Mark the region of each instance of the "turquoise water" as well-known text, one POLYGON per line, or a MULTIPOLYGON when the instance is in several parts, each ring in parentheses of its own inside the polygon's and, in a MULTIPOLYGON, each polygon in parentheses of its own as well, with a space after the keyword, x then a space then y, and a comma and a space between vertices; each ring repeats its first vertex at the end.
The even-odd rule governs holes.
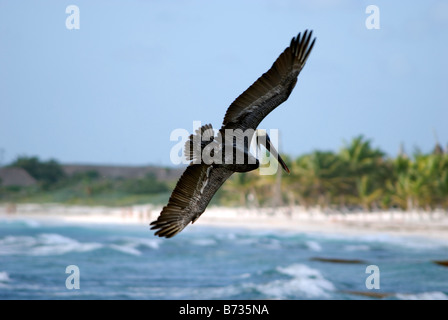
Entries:
POLYGON ((147 225, 115 225, 48 223, 32 220, 0 220, 0 299, 379 299, 352 292, 377 293, 386 293, 385 299, 448 299, 448 268, 435 264, 432 260, 448 260, 448 243, 436 240, 417 238, 394 237, 383 234, 359 236, 351 236, 289 232, 277 230, 258 230, 239 228, 222 228, 199 226, 191 226, 173 239, 155 238, 147 225), (324 261, 329 258, 360 260, 355 263, 337 263, 324 261), (69 283, 79 280, 79 289, 68 289, 65 282, 71 276, 69 283), (366 273, 366 268, 371 265, 377 266, 379 272, 374 274, 366 273), (79 274, 65 272, 69 265, 78 266, 79 274), (372 275, 368 283, 379 285, 379 289, 367 289, 365 280, 372 275))

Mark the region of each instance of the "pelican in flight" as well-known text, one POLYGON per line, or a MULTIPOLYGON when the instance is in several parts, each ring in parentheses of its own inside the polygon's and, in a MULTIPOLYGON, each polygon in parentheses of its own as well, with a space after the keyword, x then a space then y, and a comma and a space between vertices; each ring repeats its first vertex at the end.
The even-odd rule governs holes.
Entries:
POLYGON ((247 172, 259 168, 260 163, 250 152, 248 142, 255 137, 258 145, 264 145, 271 155, 275 157, 285 171, 289 173, 287 166, 270 141, 269 136, 257 128, 261 121, 273 110, 282 103, 287 100, 296 84, 298 76, 304 66, 313 47, 316 39, 312 39, 312 31, 306 30, 303 34, 299 34, 291 40, 290 44, 280 55, 269 70, 259 78, 231 104, 227 111, 221 128, 215 136, 212 126, 208 124, 203 126, 190 136, 185 146, 185 156, 191 162, 180 178, 167 204, 162 210, 158 218, 150 224, 156 236, 170 238, 182 231, 190 222, 194 223, 205 210, 213 196, 226 180, 235 172, 247 172))

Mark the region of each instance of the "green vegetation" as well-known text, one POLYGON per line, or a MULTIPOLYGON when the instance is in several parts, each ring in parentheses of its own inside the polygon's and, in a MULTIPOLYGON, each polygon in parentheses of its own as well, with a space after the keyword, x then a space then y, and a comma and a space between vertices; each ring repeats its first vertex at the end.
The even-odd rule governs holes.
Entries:
POLYGON ((42 162, 36 157, 20 157, 12 163, 9 167, 15 167, 22 168, 27 171, 30 175, 38 181, 43 189, 48 189, 55 184, 65 177, 64 171, 58 162, 52 159, 46 162, 42 162))
POLYGON ((236 175, 232 177, 231 181, 224 185, 224 194, 221 198, 226 205, 237 205, 268 206, 272 203, 271 199, 277 194, 281 195, 280 202, 284 205, 320 206, 321 208, 348 209, 361 209, 365 210, 399 208, 405 210, 420 209, 431 210, 437 208, 448 209, 448 154, 443 152, 438 144, 431 154, 424 154, 418 150, 412 157, 402 154, 394 158, 388 158, 380 149, 372 148, 371 141, 360 135, 343 146, 337 153, 331 152, 315 151, 311 153, 302 155, 295 159, 283 156, 291 171, 290 176, 282 173, 280 185, 278 176, 261 176, 256 172, 244 173, 243 177, 236 175))
MULTIPOLYGON (((322 208, 367 210, 397 208, 405 210, 419 209, 430 210, 438 208, 448 210, 448 154, 437 145, 432 153, 427 154, 417 151, 411 156, 401 154, 394 158, 387 157, 380 149, 372 147, 371 141, 360 136, 345 144, 338 152, 316 151, 302 155, 294 159, 285 155, 284 159, 291 170, 291 175, 260 176, 257 171, 233 175, 215 195, 212 204, 232 206, 253 206, 302 205, 307 207, 318 206, 322 208)), ((69 204, 102 205, 115 206, 146 203, 165 204, 177 181, 165 182, 158 181, 152 174, 140 179, 109 179, 102 177, 95 171, 88 171, 66 176, 60 165, 54 160, 43 162, 36 158, 21 157, 10 165, 23 168, 39 182, 37 186, 23 188, 13 187, 0 187, 0 202, 57 202, 69 204)))
POLYGON ((154 175, 148 175, 143 178, 138 179, 104 178, 96 171, 88 171, 76 173, 70 176, 65 174, 61 165, 54 160, 43 162, 36 157, 20 157, 9 166, 14 167, 19 167, 24 169, 37 180, 38 185, 30 187, 19 187, 15 186, 3 187, 0 184, 0 202, 15 202, 24 203, 28 202, 37 203, 43 203, 52 202, 70 204, 97 205, 107 205, 114 206, 149 203, 163 203, 168 200, 172 186, 166 183, 158 181, 154 175))

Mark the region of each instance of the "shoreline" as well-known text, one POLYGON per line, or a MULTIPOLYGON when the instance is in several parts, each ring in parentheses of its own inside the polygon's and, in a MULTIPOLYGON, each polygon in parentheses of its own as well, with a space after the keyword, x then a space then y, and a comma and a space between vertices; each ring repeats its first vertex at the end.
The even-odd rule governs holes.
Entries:
MULTIPOLYGON (((263 208, 253 209, 243 208, 209 207, 193 226, 229 227, 267 230, 271 229, 295 232, 351 235, 386 234, 394 236, 421 237, 448 241, 448 212, 442 211, 427 212, 423 211, 415 211, 411 212, 395 211, 355 212, 324 211, 316 208, 308 209, 300 207, 263 208)), ((21 204, 14 207, 13 213, 6 205, 0 206, 0 220, 28 220, 89 224, 124 224, 147 225, 157 217, 161 210, 161 206, 145 205, 115 208, 106 207, 68 206, 56 204, 21 204)))
POLYGON ((419 237, 448 241, 448 213, 438 214, 423 212, 396 212, 382 211, 378 212, 326 213, 316 209, 307 211, 300 208, 291 212, 288 208, 279 209, 280 213, 275 214, 268 214, 273 209, 263 209, 257 214, 238 213, 238 209, 217 208, 206 217, 202 215, 197 224, 203 218, 202 225, 225 227, 241 227, 253 229, 270 229, 309 233, 333 234, 352 235, 352 236, 361 235, 386 234, 394 236, 419 237), (235 217, 227 218, 231 211, 236 211, 235 217))

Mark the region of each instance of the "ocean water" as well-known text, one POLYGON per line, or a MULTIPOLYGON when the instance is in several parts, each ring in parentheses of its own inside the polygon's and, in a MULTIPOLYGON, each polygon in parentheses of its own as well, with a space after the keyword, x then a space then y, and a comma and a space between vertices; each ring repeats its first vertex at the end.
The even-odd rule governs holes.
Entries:
POLYGON ((173 239, 155 238, 147 225, 116 225, 53 223, 31 220, 0 220, 0 299, 236 299, 448 299, 448 268, 434 263, 433 260, 448 260, 448 243, 437 240, 421 238, 394 237, 385 234, 358 236, 351 236, 271 230, 190 226, 173 239), (73 265, 78 267, 79 273, 65 269, 73 265), (368 266, 376 266, 374 272, 370 273, 368 266), (73 288, 75 282, 79 283, 79 289, 73 288), (383 295, 373 297, 371 293, 383 295))

